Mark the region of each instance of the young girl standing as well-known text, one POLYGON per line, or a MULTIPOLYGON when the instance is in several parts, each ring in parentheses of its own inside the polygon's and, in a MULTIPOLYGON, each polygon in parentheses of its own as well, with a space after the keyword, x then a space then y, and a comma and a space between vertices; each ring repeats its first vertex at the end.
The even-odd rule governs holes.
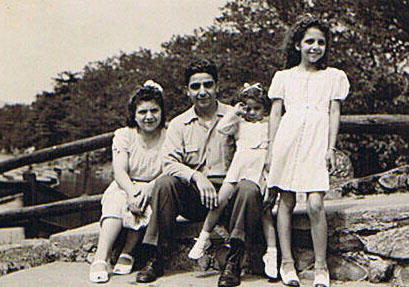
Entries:
POLYGON ((296 273, 291 248, 291 218, 296 202, 296 192, 307 192, 307 210, 310 220, 315 259, 315 272, 314 287, 328 287, 330 283, 326 259, 327 239, 327 225, 323 202, 323 198, 329 187, 329 173, 335 168, 335 147, 340 118, 340 101, 345 99, 349 91, 349 83, 345 73, 340 70, 326 66, 328 50, 329 29, 320 21, 309 17, 305 17, 295 25, 292 36, 287 47, 286 70, 275 72, 268 94, 273 101, 270 118, 271 162, 271 167, 267 182, 270 192, 274 188, 280 191, 277 225, 282 257, 280 272, 283 283, 290 286, 299 286, 299 280, 296 273), (285 113, 282 117, 282 108, 285 107, 285 113))
MULTIPOLYGON (((199 259, 210 246, 210 234, 217 222, 229 200, 234 194, 236 184, 242 180, 247 180, 258 186, 260 192, 264 192, 266 186, 265 181, 265 164, 268 147, 268 121, 267 117, 271 103, 264 90, 259 83, 251 85, 246 83, 239 94, 239 102, 235 107, 233 111, 226 114, 220 121, 217 126, 217 130, 222 133, 228 135, 234 135, 236 139, 237 150, 235 154, 223 184, 219 191, 218 198, 218 207, 209 211, 198 239, 188 255, 192 259, 199 259)), ((268 207, 263 209, 262 218, 263 230, 267 244, 267 250, 263 258, 265 265, 265 272, 268 277, 273 278, 277 278, 277 254, 275 232, 272 214, 273 201, 268 207)))

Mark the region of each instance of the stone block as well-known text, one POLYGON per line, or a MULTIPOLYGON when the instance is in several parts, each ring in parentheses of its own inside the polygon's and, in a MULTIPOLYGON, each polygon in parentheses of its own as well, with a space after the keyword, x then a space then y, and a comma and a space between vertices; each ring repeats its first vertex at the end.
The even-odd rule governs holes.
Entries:
POLYGON ((4 245, 0 246, 0 275, 2 275, 15 271, 40 265, 51 262, 56 260, 56 257, 53 256, 54 252, 49 253, 52 249, 51 244, 45 239, 33 239, 29 240, 24 240, 16 243, 4 245))
POLYGON ((369 262, 368 273, 368 277, 369 281, 373 283, 388 282, 393 274, 394 266, 394 265, 391 261, 385 260, 379 257, 375 256, 369 256, 371 260, 369 262))
POLYGON ((386 231, 381 231, 373 235, 361 237, 365 245, 365 251, 369 253, 379 255, 383 257, 401 260, 409 260, 409 250, 408 246, 409 238, 409 226, 407 226, 394 228, 386 231))
POLYGON ((363 244, 357 235, 352 233, 335 233, 328 237, 328 249, 329 251, 334 253, 339 252, 344 252, 362 250, 362 249, 364 245, 363 244))
POLYGON ((366 279, 368 274, 366 269, 362 266, 350 260, 346 260, 343 256, 338 255, 328 256, 328 265, 330 273, 330 277, 333 279, 343 281, 362 281, 366 279))

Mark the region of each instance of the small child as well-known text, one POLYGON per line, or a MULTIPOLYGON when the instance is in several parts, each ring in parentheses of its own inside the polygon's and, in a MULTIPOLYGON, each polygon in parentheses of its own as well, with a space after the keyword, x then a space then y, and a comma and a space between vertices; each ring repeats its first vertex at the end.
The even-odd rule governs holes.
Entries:
MULTIPOLYGON (((242 89, 238 97, 239 103, 235 105, 233 111, 226 114, 219 122, 217 128, 218 132, 228 135, 234 135, 236 139, 237 150, 235 154, 222 186, 219 191, 218 196, 218 207, 209 211, 198 239, 188 255, 193 260, 199 259, 211 245, 210 234, 220 217, 230 198, 234 195, 235 189, 235 185, 242 180, 247 180, 256 184, 262 193, 265 189, 265 168, 269 143, 268 136, 268 120, 265 116, 269 114, 270 102, 264 90, 259 83, 251 85, 246 83, 242 89)), ((275 232, 272 214, 272 207, 275 201, 269 198, 271 202, 267 207, 263 208, 262 219, 263 230, 267 244, 267 250, 263 258, 265 265, 265 272, 268 277, 273 278, 277 278, 277 254, 275 232)))

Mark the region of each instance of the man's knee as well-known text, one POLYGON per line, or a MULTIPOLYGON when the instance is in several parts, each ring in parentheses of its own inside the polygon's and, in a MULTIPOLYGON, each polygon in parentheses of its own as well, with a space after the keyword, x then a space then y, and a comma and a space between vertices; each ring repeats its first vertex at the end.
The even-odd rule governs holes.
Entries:
POLYGON ((163 193, 169 192, 176 188, 177 184, 179 181, 179 179, 173 176, 165 175, 163 175, 156 179, 155 184, 153 190, 154 193, 158 192, 163 193))
POLYGON ((243 180, 238 183, 237 188, 237 198, 242 198, 245 200, 257 199, 259 196, 261 199, 261 196, 259 188, 256 184, 251 181, 245 180, 243 180))

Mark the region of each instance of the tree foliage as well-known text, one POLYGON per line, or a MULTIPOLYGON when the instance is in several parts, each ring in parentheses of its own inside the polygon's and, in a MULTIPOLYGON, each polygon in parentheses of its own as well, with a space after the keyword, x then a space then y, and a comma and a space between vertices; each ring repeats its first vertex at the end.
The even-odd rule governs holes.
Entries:
MULTIPOLYGON (((200 56, 210 57, 216 61, 220 69, 219 96, 222 101, 232 102, 239 87, 245 82, 257 81, 268 87, 274 72, 283 68, 285 56, 284 43, 297 16, 308 12, 318 16, 329 24, 332 36, 330 51, 330 65, 345 70, 351 82, 351 93, 343 107, 343 114, 406 113, 409 109, 409 0, 239 0, 229 2, 222 8, 219 16, 211 27, 205 29, 199 28, 191 35, 176 35, 162 45, 162 51, 157 53, 144 49, 128 54, 122 53, 102 61, 90 63, 80 72, 65 71, 58 74, 53 91, 46 91, 38 95, 32 106, 6 106, 0 109, 1 146, 7 148, 45 147, 114 130, 125 123, 126 104, 131 91, 148 79, 152 79, 164 86, 168 120, 191 106, 184 93, 183 80, 184 68, 191 60, 200 56)), ((359 174, 391 168, 408 160, 407 140, 397 136, 377 137, 366 135, 349 135, 342 137, 341 146, 349 152, 359 174), (377 154, 375 158, 363 155, 377 154)))

